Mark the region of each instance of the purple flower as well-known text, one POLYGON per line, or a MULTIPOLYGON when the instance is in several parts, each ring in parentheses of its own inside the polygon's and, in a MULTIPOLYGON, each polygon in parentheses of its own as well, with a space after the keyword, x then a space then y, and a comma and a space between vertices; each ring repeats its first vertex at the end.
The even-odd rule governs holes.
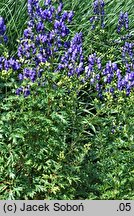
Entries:
POLYGON ((4 35, 4 34, 6 30, 6 26, 4 25, 4 21, 3 17, 0 17, 0 35, 4 35))
POLYGON ((74 15, 74 12, 72 11, 71 10, 68 14, 68 21, 69 23, 72 22, 72 19, 74 15))
POLYGON ((96 77, 97 80, 100 80, 100 74, 97 74, 96 77))
POLYGON ((66 11, 64 11, 62 15, 62 20, 65 21, 67 20, 68 16, 68 12, 66 11))
POLYGON ((112 87, 111 86, 110 91, 113 95, 114 91, 114 88, 112 87))
POLYGON ((7 35, 6 36, 5 34, 3 38, 5 43, 7 43, 8 39, 7 35))
POLYGON ((0 17, 0 27, 1 29, 4 25, 4 21, 3 17, 0 17))
POLYGON ((22 87, 18 87, 20 88, 16 89, 16 94, 19 95, 23 92, 23 88, 22 87))
MULTIPOLYGON (((3 39, 5 43, 9 40, 8 39, 6 35, 5 36, 6 28, 6 24, 5 26, 3 17, 0 16, 0 40, 2 37, 2 41, 3 39)), ((1 44, 1 40, 0 42, 1 44)))
POLYGON ((42 76, 43 70, 44 69, 40 69, 38 72, 38 77, 40 78, 42 76))
POLYGON ((24 97, 28 97, 30 95, 30 91, 29 87, 26 87, 24 90, 24 97))
POLYGON ((61 26, 61 25, 60 21, 56 20, 55 19, 54 28, 57 29, 61 26))
POLYGON ((24 30, 24 37, 26 38, 30 38, 31 37, 32 29, 30 27, 24 30))
POLYGON ((4 67, 6 71, 8 71, 10 67, 10 66, 9 62, 6 58, 4 62, 4 67))
POLYGON ((45 4, 46 6, 51 5, 51 0, 45 0, 45 4))
POLYGON ((80 75, 84 70, 84 61, 82 47, 82 35, 80 32, 79 34, 77 33, 71 41, 71 42, 68 43, 68 48, 67 50, 61 58, 58 66, 57 71, 60 70, 67 68, 69 70, 68 75, 69 76, 74 76, 72 75, 77 74, 77 76, 81 76, 80 75))
POLYGON ((94 84, 95 80, 94 78, 91 78, 90 81, 91 84, 94 84))
POLYGON ((98 82, 96 85, 96 91, 100 91, 100 86, 98 82))
POLYGON ((19 80, 22 81, 23 79, 23 75, 20 73, 18 76, 19 80))
POLYGON ((115 129, 112 129, 111 132, 113 135, 115 133, 115 129))
POLYGON ((95 22, 98 21, 100 21, 101 25, 101 26, 103 29, 105 25, 104 22, 104 14, 105 16, 104 8, 105 4, 103 0, 94 0, 93 5, 93 10, 94 16, 91 17, 89 21, 91 22, 89 23, 93 23, 92 26, 92 30, 95 29, 96 25, 95 27, 95 22))
POLYGON ((38 8, 38 0, 28 0, 28 5, 27 5, 29 17, 32 19, 34 15, 34 10, 37 6, 38 8))
POLYGON ((66 41, 65 40, 64 45, 65 48, 69 48, 70 44, 70 41, 66 41))
POLYGON ((57 14, 61 13, 61 12, 63 8, 63 3, 61 1, 57 9, 57 14))
POLYGON ((123 13, 121 10, 119 17, 117 28, 117 31, 119 34, 121 30, 124 26, 125 30, 127 30, 129 29, 129 24, 128 13, 126 12, 127 13, 123 13))
POLYGON ((40 21, 40 22, 36 24, 36 28, 37 32, 42 32, 44 30, 44 26, 43 22, 40 21))
POLYGON ((10 58, 8 62, 9 62, 10 68, 11 66, 14 71, 15 71, 21 68, 20 67, 21 65, 17 62, 19 61, 14 60, 16 59, 10 58))
POLYGON ((128 86, 126 90, 126 96, 129 96, 131 91, 130 87, 128 86))
POLYGON ((29 16, 32 15, 32 0, 28 0, 28 6, 27 4, 28 12, 29 16))
POLYGON ((91 22, 89 23, 93 23, 93 22, 95 19, 94 15, 93 17, 91 17, 89 21, 91 22))
POLYGON ((112 67, 115 71, 119 68, 117 68, 117 64, 116 63, 112 63, 112 67))

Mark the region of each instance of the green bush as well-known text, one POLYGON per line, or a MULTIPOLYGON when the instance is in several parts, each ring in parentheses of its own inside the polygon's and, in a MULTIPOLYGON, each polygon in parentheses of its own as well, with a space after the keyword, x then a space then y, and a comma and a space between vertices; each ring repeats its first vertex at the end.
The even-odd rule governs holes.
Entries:
MULTIPOLYGON (((48 79, 44 86, 42 85, 32 94, 28 98, 14 96, 14 92, 7 95, 6 96, 1 103, 0 138, 1 138, 0 157, 0 165, 1 175, 0 179, 1 183, 1 199, 74 199, 76 191, 75 187, 80 181, 79 173, 80 171, 81 163, 88 152, 87 142, 81 139, 84 129, 82 122, 81 116, 77 115, 76 109, 78 105, 77 100, 76 88, 78 88, 79 83, 68 78, 67 86, 65 82, 66 77, 62 76, 56 87, 53 84, 54 80, 59 79, 59 74, 45 72, 48 79), (68 94, 68 88, 73 85, 74 91, 73 89, 68 94)), ((14 84, 13 80, 9 79, 8 83, 14 84)), ((32 87, 36 90, 37 86, 32 87)))
POLYGON ((106 102, 102 104, 95 101, 96 112, 97 112, 95 119, 94 124, 97 128, 97 133, 92 145, 94 148, 90 151, 89 156, 90 159, 94 165, 94 169, 98 177, 98 181, 93 183, 93 185, 97 190, 97 199, 103 199, 107 200, 112 199, 134 199, 134 138, 133 134, 134 128, 134 97, 132 94, 128 99, 121 94, 118 99, 111 99, 107 94, 106 102))

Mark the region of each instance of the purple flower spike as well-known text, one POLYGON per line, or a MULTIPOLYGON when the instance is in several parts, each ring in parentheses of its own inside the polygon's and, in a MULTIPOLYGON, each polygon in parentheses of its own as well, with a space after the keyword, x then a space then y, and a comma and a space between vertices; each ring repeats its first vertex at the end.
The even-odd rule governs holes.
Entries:
POLYGON ((61 13, 61 12, 63 8, 63 3, 61 1, 58 7, 57 12, 58 14, 61 13))
POLYGON ((117 33, 120 33, 122 28, 126 28, 124 29, 127 30, 129 29, 129 22, 128 13, 127 12, 125 13, 121 11, 119 17, 117 28, 117 33))
POLYGON ((93 15, 90 19, 90 23, 92 23, 92 30, 95 29, 96 25, 95 27, 96 21, 100 21, 101 23, 101 28, 104 28, 105 27, 104 20, 104 14, 105 16, 104 7, 105 5, 104 0, 94 0, 93 5, 93 9, 94 17, 93 15))
MULTIPOLYGON (((6 25, 5 25, 3 17, 0 16, 0 40, 2 37, 2 41, 3 39, 5 43, 9 40, 8 39, 6 35, 5 36, 6 29, 6 25)), ((1 40, 0 42, 1 44, 1 40)))

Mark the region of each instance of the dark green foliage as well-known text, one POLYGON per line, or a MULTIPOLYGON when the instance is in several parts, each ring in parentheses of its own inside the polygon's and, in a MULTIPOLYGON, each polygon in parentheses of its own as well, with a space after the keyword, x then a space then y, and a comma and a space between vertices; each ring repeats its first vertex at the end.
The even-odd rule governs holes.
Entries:
POLYGON ((98 190, 98 199, 133 199, 134 197, 134 165, 133 167, 134 161, 134 138, 133 134, 134 126, 134 114, 133 116, 134 110, 133 111, 134 103, 134 97, 126 98, 126 96, 123 100, 123 95, 117 100, 112 100, 108 97, 105 106, 99 103, 100 107, 96 104, 98 114, 95 123, 98 129, 97 134, 93 142, 94 148, 91 154, 90 153, 91 159, 94 154, 93 163, 95 159, 95 170, 98 174, 99 184, 95 185, 98 190))
MULTIPOLYGON (((84 130, 83 125, 81 120, 81 116, 77 116, 76 108, 78 107, 77 100, 76 89, 72 90, 69 95, 67 89, 64 83, 64 79, 59 82, 58 86, 55 90, 50 82, 49 82, 42 86, 38 87, 36 94, 31 95, 27 98, 14 96, 14 94, 5 97, 1 103, 1 119, 0 123, 1 127, 1 172, 1 193, 0 198, 3 199, 75 199, 76 190, 75 186, 81 181, 79 176, 81 164, 88 151, 86 147, 87 141, 83 142, 82 138, 84 130)), ((51 74, 49 71, 48 79, 57 74, 51 74)))
MULTIPOLYGON (((133 199, 134 195, 133 167, 134 161, 134 141, 133 132, 134 128, 133 103, 134 99, 133 96, 123 99, 122 95, 116 102, 108 94, 106 102, 102 104, 101 102, 95 99, 93 104, 90 103, 87 110, 87 105, 82 102, 78 103, 75 91, 73 91, 68 95, 65 88, 57 88, 56 93, 51 84, 48 88, 40 87, 36 95, 32 95, 26 98, 14 96, 13 93, 5 98, 1 104, 0 138, 1 150, 1 166, 0 175, 1 186, 0 199, 133 199)), ((14 85, 13 79, 10 81, 14 85)))

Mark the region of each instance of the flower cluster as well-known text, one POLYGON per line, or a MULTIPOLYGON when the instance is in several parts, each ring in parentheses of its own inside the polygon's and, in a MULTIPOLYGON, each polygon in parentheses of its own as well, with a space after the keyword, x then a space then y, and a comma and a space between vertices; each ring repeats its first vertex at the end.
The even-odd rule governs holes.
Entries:
MULTIPOLYGON (((45 10, 40 6, 38 0, 28 0, 28 12, 29 16, 28 27, 24 31, 23 36, 24 37, 20 39, 20 43, 18 49, 18 56, 23 65, 23 69, 19 75, 19 80, 22 81, 25 79, 29 79, 30 81, 35 82, 38 77, 41 77, 42 73, 40 69, 41 64, 51 63, 58 58, 60 52, 69 48, 70 42, 65 39, 69 34, 69 30, 66 24, 71 22, 74 14, 71 10, 70 12, 64 11, 62 13, 63 5, 61 1, 57 8, 53 7, 51 1, 46 0, 44 4, 45 10), (29 64, 29 67, 26 67, 25 64, 29 64)), ((21 92, 20 89, 17 92, 18 95, 21 92)), ((30 91, 30 85, 29 88, 30 91)))
POLYGON ((116 63, 111 63, 111 61, 109 61, 106 65, 105 69, 103 69, 104 81, 104 83, 110 84, 110 83, 114 84, 114 88, 112 85, 109 90, 110 90, 111 93, 115 93, 114 92, 115 87, 120 91, 125 90, 126 92, 127 97, 129 95, 131 90, 134 86, 134 72, 128 73, 127 74, 127 70, 125 74, 126 75, 122 75, 122 72, 118 67, 116 63), (117 86, 115 86, 115 82, 116 84, 117 82, 117 86), (111 82, 114 81, 113 83, 111 82))
POLYGON ((100 72, 102 68, 102 65, 100 57, 97 57, 96 53, 89 55, 88 59, 88 63, 86 67, 85 65, 85 78, 84 80, 88 82, 89 80, 90 82, 90 84, 95 86, 96 90, 98 93, 98 95, 101 95, 102 86, 100 80, 101 80, 101 76, 100 72))
MULTIPOLYGON (((12 57, 10 57, 9 58, 8 53, 5 52, 3 56, 3 52, 4 52, 2 48, 2 55, 0 57, 0 72, 3 71, 5 75, 6 74, 7 74, 11 73, 9 71, 11 70, 16 71, 20 68, 20 64, 19 61, 12 57)), ((2 46, 4 41, 6 44, 7 40, 7 37, 5 33, 6 33, 6 25, 5 25, 3 17, 0 17, 0 43, 2 43, 2 46)))
POLYGON ((101 59, 99 58, 97 58, 96 53, 89 55, 88 60, 88 66, 85 67, 86 78, 88 79, 92 74, 92 78, 91 83, 94 83, 94 80, 97 75, 95 75, 94 70, 95 64, 97 64, 99 71, 101 68, 101 59))
POLYGON ((1 40, 4 39, 4 42, 7 42, 8 39, 6 35, 5 36, 6 29, 6 25, 5 25, 3 17, 0 17, 0 44, 1 43, 3 42, 1 40))
POLYGON ((102 73, 104 77, 104 83, 110 84, 112 81, 114 77, 115 73, 116 70, 117 72, 118 68, 116 63, 112 63, 111 61, 108 61, 106 64, 105 68, 104 68, 102 73))
POLYGON ((114 88, 108 84, 111 84, 115 76, 115 71, 119 70, 118 69, 117 64, 110 61, 107 62, 104 68, 102 67, 102 63, 100 57, 97 57, 95 52, 94 54, 90 55, 88 59, 88 66, 85 67, 86 79, 89 79, 90 77, 90 81, 91 85, 94 85, 99 96, 102 97, 102 92, 108 91, 108 90, 107 86, 109 85, 110 86, 109 91, 112 93, 114 93, 114 88))
POLYGON ((122 48, 122 59, 125 66, 126 73, 124 77, 125 78, 120 79, 118 83, 120 89, 122 89, 126 88, 127 92, 127 95, 129 95, 131 90, 134 86, 134 43, 126 42, 125 42, 124 46, 122 48))
POLYGON ((122 49, 122 57, 124 62, 127 63, 128 63, 129 59, 131 62, 132 63, 134 64, 134 43, 125 42, 125 43, 122 49))
POLYGON ((126 90, 126 94, 128 97, 130 93, 132 88, 134 87, 134 72, 128 73, 127 72, 123 78, 121 75, 119 70, 117 77, 118 75, 118 81, 117 86, 120 91, 125 89, 126 90))
POLYGON ((58 66, 57 71, 64 69, 67 69, 68 73, 68 76, 73 76, 75 73, 78 77, 84 70, 84 60, 82 46, 82 33, 77 33, 71 41, 69 46, 66 52, 61 57, 60 62, 58 66))
POLYGON ((23 95, 24 93, 24 97, 28 97, 26 96, 30 95, 30 86, 29 85, 25 87, 20 87, 16 90, 16 94, 19 95, 22 93, 23 95))
POLYGON ((129 29, 129 24, 128 13, 127 12, 123 13, 121 10, 119 17, 117 28, 117 32, 120 33, 122 28, 124 27, 126 31, 127 30, 129 29))
MULTIPOLYGON (((88 83, 90 80, 90 84, 95 87, 96 91, 98 92, 98 96, 102 98, 103 92, 109 92, 114 95, 115 89, 120 91, 125 90, 127 96, 130 94, 131 90, 134 86, 134 71, 128 72, 127 70, 124 76, 123 77, 122 72, 118 67, 117 63, 109 61, 106 63, 104 67, 102 67, 102 63, 100 58, 96 56, 96 53, 92 54, 91 54, 88 59, 88 64, 85 68, 85 79, 88 83), (117 82, 117 86, 116 84, 117 82)), ((134 65, 133 68, 134 70, 134 65)))
POLYGON ((95 25, 96 21, 100 22, 101 23, 101 27, 104 28, 105 24, 104 23, 104 16, 105 12, 104 11, 104 7, 105 5, 104 0, 94 0, 93 5, 93 9, 94 17, 93 15, 90 19, 90 23, 94 23, 92 25, 92 29, 95 29, 95 25))
POLYGON ((16 59, 12 58, 12 57, 8 59, 2 56, 1 58, 0 56, 0 70, 6 70, 4 71, 8 72, 8 70, 13 69, 15 71, 19 70, 21 65, 20 64, 16 59))

